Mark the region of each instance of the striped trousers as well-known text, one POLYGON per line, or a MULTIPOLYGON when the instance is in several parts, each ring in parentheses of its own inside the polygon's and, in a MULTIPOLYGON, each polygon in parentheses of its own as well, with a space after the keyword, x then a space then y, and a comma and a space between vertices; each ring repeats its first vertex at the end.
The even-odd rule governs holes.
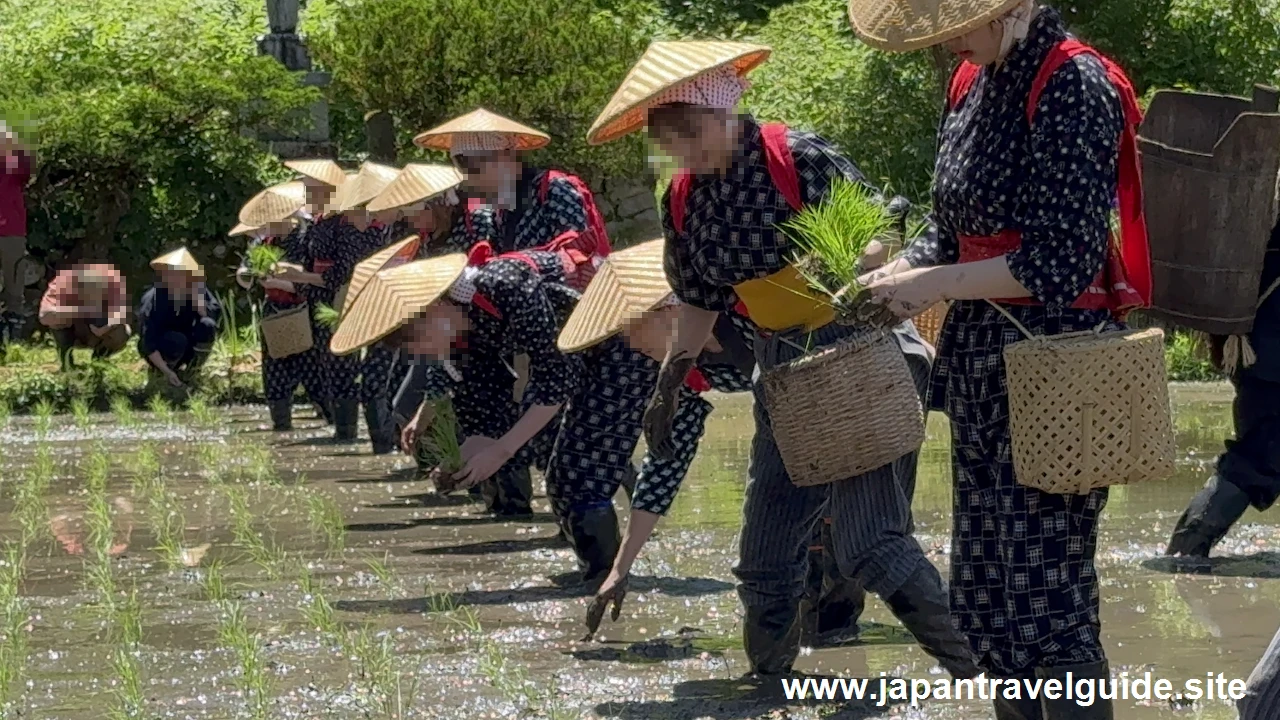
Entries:
MULTIPOLYGON (((832 518, 833 554, 843 576, 856 580, 868 591, 888 598, 928 561, 912 533, 911 503, 918 452, 864 475, 823 486, 801 488, 792 484, 773 437, 761 382, 755 382, 755 427, 744 507, 744 522, 735 574, 739 582, 739 595, 746 608, 775 608, 770 612, 782 612, 788 605, 797 606, 806 589, 807 551, 817 523, 825 516, 832 518)), ((806 346, 804 334, 782 333, 756 339, 757 362, 762 371, 799 357, 801 351, 783 339, 806 346)), ((926 350, 913 331, 897 331, 899 342, 904 347, 918 390, 923 394, 929 380, 930 367, 926 350)), ((811 346, 824 347, 858 331, 832 324, 813 333, 811 346)))

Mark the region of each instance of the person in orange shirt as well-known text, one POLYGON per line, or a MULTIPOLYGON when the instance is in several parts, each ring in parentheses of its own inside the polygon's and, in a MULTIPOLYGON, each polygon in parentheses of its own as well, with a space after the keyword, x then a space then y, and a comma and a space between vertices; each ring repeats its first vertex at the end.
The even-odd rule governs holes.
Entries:
POLYGON ((50 331, 58 347, 62 370, 73 367, 72 348, 91 348, 95 359, 104 358, 122 349, 130 337, 131 330, 127 322, 127 296, 124 279, 116 268, 107 263, 80 263, 64 269, 51 281, 41 301, 39 312, 39 322, 50 331))

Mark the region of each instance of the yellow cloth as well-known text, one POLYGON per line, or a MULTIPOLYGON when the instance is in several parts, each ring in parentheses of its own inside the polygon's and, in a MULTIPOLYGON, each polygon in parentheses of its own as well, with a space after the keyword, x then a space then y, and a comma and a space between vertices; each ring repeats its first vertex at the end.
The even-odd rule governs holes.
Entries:
POLYGON ((773 275, 744 282, 734 286, 735 293, 746 306, 752 321, 761 328, 772 331, 778 331, 801 327, 810 332, 834 321, 834 310, 830 303, 818 298, 809 287, 807 282, 794 266, 788 266, 773 275))

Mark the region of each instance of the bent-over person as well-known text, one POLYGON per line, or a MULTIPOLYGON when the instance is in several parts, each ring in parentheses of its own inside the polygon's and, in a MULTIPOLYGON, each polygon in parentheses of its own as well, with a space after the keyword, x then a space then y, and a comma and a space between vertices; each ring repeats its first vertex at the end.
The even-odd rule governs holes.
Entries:
POLYGON ((139 331, 138 353, 175 388, 185 385, 183 378, 198 369, 208 357, 216 338, 221 307, 215 296, 205 286, 203 269, 187 249, 184 247, 154 259, 150 265, 158 274, 158 281, 144 293, 136 314, 139 331))
POLYGON ((128 341, 131 331, 127 321, 128 306, 124 279, 115 267, 106 263, 79 263, 59 272, 48 286, 40 303, 39 322, 50 331, 58 348, 60 363, 64 371, 74 366, 72 354, 74 348, 92 349, 94 359, 102 359, 120 351, 128 341))

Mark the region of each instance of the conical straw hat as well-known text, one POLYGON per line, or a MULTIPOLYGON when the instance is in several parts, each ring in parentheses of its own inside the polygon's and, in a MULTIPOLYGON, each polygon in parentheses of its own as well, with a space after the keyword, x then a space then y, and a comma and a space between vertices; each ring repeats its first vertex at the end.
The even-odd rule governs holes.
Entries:
POLYGON ((481 108, 417 135, 414 139, 414 143, 422 148, 448 151, 452 149, 454 134, 490 134, 503 136, 510 139, 514 148, 521 151, 532 150, 544 147, 550 143, 550 136, 543 132, 529 127, 510 119, 481 108))
POLYGON ((708 41, 670 41, 652 43, 630 71, 588 132, 587 139, 591 145, 603 144, 645 127, 647 113, 653 100, 665 91, 720 67, 732 66, 740 76, 745 75, 766 60, 772 51, 769 47, 747 43, 708 41))
POLYGON ((459 171, 450 165, 432 164, 411 164, 406 166, 394 180, 384 188, 379 195, 367 203, 366 207, 371 213, 401 207, 432 198, 459 186, 463 179, 459 171))
POLYGON ((657 239, 609 254, 591 281, 558 338, 558 347, 565 352, 577 352, 593 346, 621 331, 626 323, 656 308, 673 293, 663 269, 664 239, 657 239))
POLYGON ((331 351, 338 355, 348 354, 388 336, 442 297, 460 276, 467 264, 467 255, 458 253, 415 262, 378 272, 364 288, 341 321, 330 343, 331 351))
POLYGON ((347 287, 342 310, 344 316, 374 276, 381 271, 402 265, 415 259, 421 245, 421 238, 417 235, 412 235, 373 254, 356 265, 347 287))
POLYGON ((305 187, 301 181, 292 181, 267 188, 256 195, 241 209, 238 218, 241 224, 250 228, 259 228, 270 223, 283 221, 295 215, 306 203, 305 187))
POLYGON ((256 226, 239 223, 227 234, 230 236, 236 236, 248 234, 259 229, 262 226, 256 226))
POLYGON ((185 246, 153 259, 150 263, 152 270, 173 269, 187 272, 198 277, 204 277, 203 268, 185 246))
POLYGON ((959 37, 993 21, 1017 6, 1022 0, 849 0, 848 9, 853 28, 866 44, 880 49, 901 52, 931 47, 959 37))
POLYGON ((330 203, 331 212, 343 212, 363 205, 379 195, 399 175, 400 169, 372 162, 364 162, 358 172, 349 177, 336 191, 330 203))
POLYGON ((306 160, 291 160, 284 163, 286 167, 306 177, 314 179, 336 188, 341 186, 347 178, 345 171, 334 161, 327 159, 310 159, 306 160))

